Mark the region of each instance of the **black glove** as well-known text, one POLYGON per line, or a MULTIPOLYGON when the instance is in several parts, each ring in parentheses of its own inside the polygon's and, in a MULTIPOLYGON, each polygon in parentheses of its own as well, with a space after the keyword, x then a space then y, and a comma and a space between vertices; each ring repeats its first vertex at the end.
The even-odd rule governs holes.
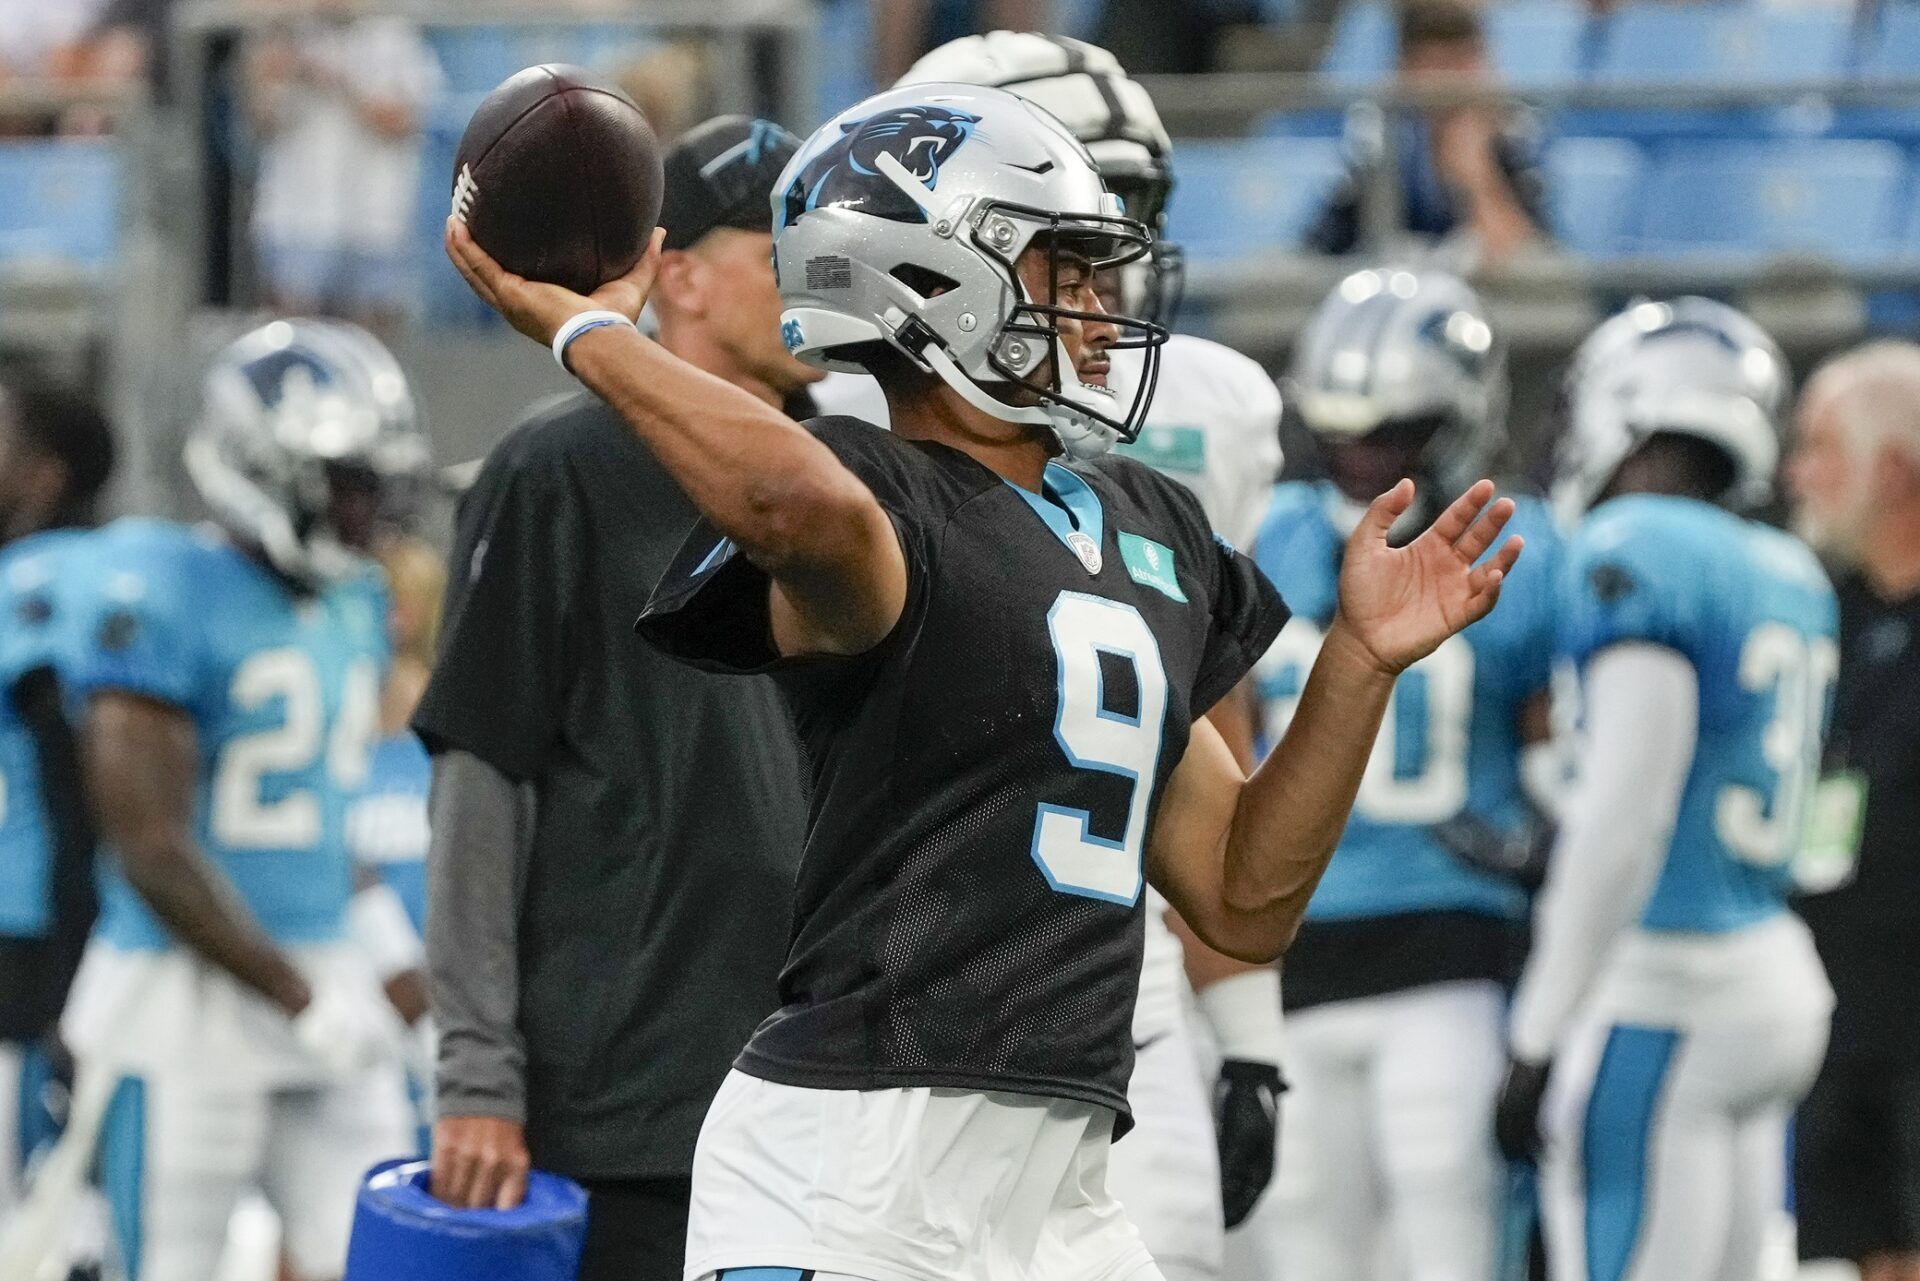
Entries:
POLYGON ((1551 1063, 1531 1063, 1511 1058, 1495 1106, 1495 1138, 1500 1151, 1510 1161, 1531 1163, 1536 1160, 1542 1145, 1539 1116, 1551 1073, 1551 1063))
POLYGON ((1432 825, 1429 830, 1452 857, 1475 869, 1513 882, 1532 894, 1542 885, 1557 830, 1555 823, 1541 815, 1533 814, 1514 832, 1503 831, 1476 813, 1463 810, 1454 817, 1432 825))
POLYGON ((1226 1228, 1234 1228, 1248 1217, 1274 1174, 1279 1129, 1278 1096, 1288 1088, 1277 1067, 1271 1063, 1228 1059, 1222 1063, 1214 1094, 1216 1127, 1226 1228))

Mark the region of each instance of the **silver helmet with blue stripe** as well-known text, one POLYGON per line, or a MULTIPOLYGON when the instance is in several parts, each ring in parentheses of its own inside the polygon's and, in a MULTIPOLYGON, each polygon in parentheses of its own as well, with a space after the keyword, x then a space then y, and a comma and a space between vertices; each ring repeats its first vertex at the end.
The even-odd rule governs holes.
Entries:
POLYGON ((227 346, 214 358, 204 378, 201 412, 183 451, 187 473, 216 520, 236 538, 258 549, 283 575, 317 587, 363 569, 366 545, 383 509, 401 486, 424 480, 431 456, 407 378, 389 351, 367 331, 340 321, 289 318, 261 325, 227 346))
POLYGON ((1463 281, 1442 271, 1373 267, 1343 278, 1316 310, 1297 344, 1290 382, 1294 403, 1307 427, 1323 447, 1343 498, 1361 507, 1406 474, 1420 482, 1426 499, 1443 503, 1478 477, 1502 442, 1508 388, 1504 349, 1483 302, 1463 281))
POLYGON ((1783 411, 1790 384, 1789 368, 1777 344, 1759 325, 1734 308, 1711 299, 1689 296, 1666 301, 1640 301, 1602 323, 1577 349, 1564 380, 1562 434, 1556 454, 1553 500, 1562 520, 1576 519, 1602 495, 1624 462, 1654 435, 1671 434, 1702 440, 1720 449, 1731 463, 1729 488, 1716 500, 1738 511, 1758 506, 1769 500, 1782 454, 1783 411))

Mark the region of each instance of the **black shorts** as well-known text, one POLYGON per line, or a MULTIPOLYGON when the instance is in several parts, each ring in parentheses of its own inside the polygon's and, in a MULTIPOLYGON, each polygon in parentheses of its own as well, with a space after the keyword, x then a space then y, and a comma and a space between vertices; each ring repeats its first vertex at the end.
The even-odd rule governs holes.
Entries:
POLYGON ((589 1195, 587 1233, 577 1281, 680 1281, 684 1267, 691 1186, 689 1177, 628 1180, 581 1180, 589 1195))
POLYGON ((1920 1065, 1842 1057, 1829 1059, 1797 1116, 1795 1135, 1795 1186, 1800 1258, 1860 1260, 1878 1252, 1920 1250, 1920 1065))

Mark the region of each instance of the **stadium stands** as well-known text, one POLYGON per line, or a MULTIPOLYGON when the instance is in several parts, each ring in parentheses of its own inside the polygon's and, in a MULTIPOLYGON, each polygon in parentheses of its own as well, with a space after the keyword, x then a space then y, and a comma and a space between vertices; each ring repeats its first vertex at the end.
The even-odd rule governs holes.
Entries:
POLYGON ((90 272, 110 264, 118 243, 120 176, 119 149, 109 141, 94 139, 37 139, 0 142, 0 264, 50 264, 90 272))
POLYGON ((1177 189, 1169 211, 1171 234, 1195 261, 1227 260, 1298 243, 1345 172, 1343 149, 1338 139, 1277 136, 1243 141, 1193 141, 1180 143, 1176 150, 1177 189))

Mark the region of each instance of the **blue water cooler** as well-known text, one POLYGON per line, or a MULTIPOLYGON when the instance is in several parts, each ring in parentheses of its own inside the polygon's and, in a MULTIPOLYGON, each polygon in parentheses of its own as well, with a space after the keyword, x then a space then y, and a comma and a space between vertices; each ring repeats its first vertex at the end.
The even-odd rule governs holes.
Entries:
POLYGON ((539 1171, 532 1172, 524 1204, 509 1211, 456 1209, 433 1199, 428 1190, 430 1163, 417 1158, 384 1162, 370 1170, 359 1195, 344 1281, 575 1281, 586 1227, 587 1198, 583 1189, 569 1179, 539 1171))

